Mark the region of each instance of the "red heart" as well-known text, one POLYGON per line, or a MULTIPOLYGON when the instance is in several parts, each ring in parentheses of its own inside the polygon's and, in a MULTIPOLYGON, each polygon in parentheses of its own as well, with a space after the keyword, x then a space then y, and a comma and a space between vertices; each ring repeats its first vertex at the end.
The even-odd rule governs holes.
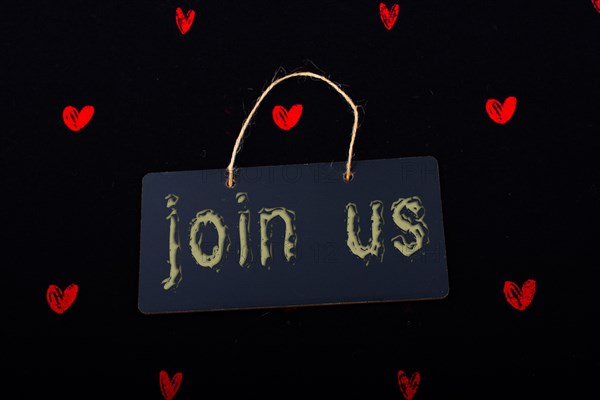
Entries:
POLYGON ((403 395, 407 400, 411 400, 414 396, 418 389, 420 381, 420 373, 415 371, 409 379, 403 370, 399 370, 397 375, 398 379, 398 383, 400 390, 403 395))
POLYGON ((488 99, 486 103, 486 110, 490 118, 495 122, 499 124, 504 124, 509 121, 515 112, 517 100, 516 97, 511 96, 505 99, 504 104, 501 104, 498 100, 494 99, 488 99))
POLYGON ((176 10, 176 23, 179 29, 182 34, 186 34, 192 26, 194 20, 195 14, 195 10, 190 10, 184 15, 182 9, 178 7, 176 10))
POLYGON ((67 127, 73 131, 78 131, 87 125, 91 119, 94 113, 94 107, 89 105, 84 107, 79 112, 74 106, 68 106, 64 108, 63 113, 63 120, 67 127))
POLYGON ((172 400, 179 389, 182 381, 182 373, 178 372, 174 375, 172 379, 168 379, 170 378, 165 370, 161 371, 159 376, 160 378, 160 386, 163 397, 167 400, 172 400))
POLYGON ((597 12, 599 12, 600 14, 600 0, 592 0, 592 3, 597 12))
POLYGON ((380 17, 385 27, 389 30, 391 30, 397 19, 399 12, 399 4, 394 4, 390 11, 384 3, 380 3, 379 7, 380 9, 380 17))
POLYGON ((525 310, 529 306, 533 299, 536 289, 536 281, 531 279, 524 281, 521 289, 513 282, 507 280, 504 284, 504 294, 507 301, 513 307, 518 310, 525 310))
POLYGON ((49 305, 52 310, 59 314, 63 313, 72 305, 74 301, 77 296, 78 290, 78 285, 74 284, 70 284, 63 292, 57 285, 50 285, 47 290, 46 294, 46 298, 49 305))
POLYGON ((272 113, 273 119, 277 126, 282 129, 288 131, 296 125, 302 115, 303 107, 301 104, 296 104, 291 107, 289 111, 285 108, 283 106, 277 105, 273 108, 272 113))

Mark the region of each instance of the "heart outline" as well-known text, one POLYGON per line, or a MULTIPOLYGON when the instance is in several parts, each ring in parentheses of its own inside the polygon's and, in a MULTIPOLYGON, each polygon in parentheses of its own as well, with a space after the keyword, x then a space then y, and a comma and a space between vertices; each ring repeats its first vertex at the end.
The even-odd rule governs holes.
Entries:
POLYGON ((303 111, 303 107, 302 104, 295 104, 288 110, 284 107, 280 105, 275 105, 272 111, 272 116, 275 123, 280 129, 287 131, 291 130, 299 121, 303 111))
POLYGON ((195 10, 189 9, 185 15, 180 7, 177 7, 176 12, 176 23, 179 30, 184 35, 188 32, 192 25, 194 21, 195 15, 195 10))
POLYGON ((182 379, 182 373, 180 372, 175 373, 171 379, 168 374, 165 370, 161 370, 159 374, 159 380, 160 384, 161 392, 165 400, 172 400, 178 391, 181 385, 182 379))
POLYGON ((486 110, 490 118, 495 122, 499 124, 504 124, 508 122, 513 116, 515 112, 517 103, 517 99, 513 96, 509 96, 501 103, 495 99, 488 99, 486 103, 486 110))
POLYGON ((77 284, 72 283, 66 287, 64 291, 58 286, 53 284, 49 285, 46 292, 46 299, 51 309, 58 314, 62 314, 71 307, 75 300, 77 296, 79 288, 77 284))
POLYGON ((397 19, 399 12, 399 4, 394 4, 389 10, 385 3, 381 2, 379 6, 380 12, 380 18, 384 26, 387 30, 391 30, 395 23, 397 19))
POLYGON ((524 282, 522 286, 520 287, 515 283, 511 281, 505 281, 503 289, 506 301, 514 308, 520 311, 523 311, 528 308, 532 301, 536 291, 536 281, 532 279, 529 279, 524 282))
POLYGON ((418 389, 420 382, 420 374, 417 370, 411 375, 410 380, 403 370, 398 370, 397 377, 399 388, 404 397, 408 400, 412 400, 418 389))
POLYGON ((75 132, 76 132, 82 129, 89 123, 92 118, 94 114, 95 110, 93 106, 89 105, 84 106, 79 112, 75 107, 68 105, 63 110, 63 121, 68 128, 75 132))

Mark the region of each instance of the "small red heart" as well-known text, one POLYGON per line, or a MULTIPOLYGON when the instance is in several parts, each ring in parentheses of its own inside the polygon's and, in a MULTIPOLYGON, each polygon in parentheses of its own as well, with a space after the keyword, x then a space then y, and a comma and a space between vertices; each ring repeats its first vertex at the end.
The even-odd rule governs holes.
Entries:
POLYGON ((391 30, 395 23, 397 19, 399 12, 399 4, 394 4, 390 10, 383 2, 379 4, 380 12, 380 17, 386 29, 391 30))
POLYGON ((506 98, 503 104, 495 99, 488 99, 486 103, 486 110, 490 118, 495 122, 499 124, 504 124, 510 120, 515 112, 517 101, 516 97, 511 96, 506 98))
POLYGON ((79 112, 74 106, 68 106, 64 108, 63 113, 63 120, 67 127, 73 131, 78 131, 87 125, 91 119, 94 113, 94 107, 89 105, 84 107, 79 112))
POLYGON ((302 115, 303 107, 301 104, 296 104, 291 107, 289 111, 285 108, 283 106, 277 105, 273 108, 272 113, 273 119, 274 121, 280 129, 288 131, 296 125, 302 115))
POLYGON ((182 34, 186 34, 192 26, 194 19, 195 15, 195 11, 191 9, 184 15, 183 11, 179 6, 176 10, 176 23, 179 29, 182 34))
POLYGON ((536 289, 536 280, 529 279, 524 282, 520 289, 514 282, 508 281, 504 282, 504 294, 506 299, 508 303, 516 309, 522 311, 526 309, 531 303, 533 299, 536 289))
POLYGON ((64 313, 72 305, 74 301, 77 296, 78 290, 78 285, 74 284, 70 284, 63 292, 57 285, 50 285, 47 290, 46 294, 46 298, 49 305, 52 310, 59 314, 64 313))
POLYGON ((600 0, 592 0, 592 3, 597 12, 600 13, 600 0))
POLYGON ((403 370, 399 370, 397 376, 398 380, 398 384, 401 392, 406 399, 407 400, 412 400, 416 392, 417 392, 420 381, 420 373, 415 371, 409 379, 403 370))
POLYGON ((172 379, 168 379, 170 378, 165 370, 161 371, 159 376, 160 378, 160 386, 163 397, 167 400, 172 400, 179 389, 182 381, 182 373, 178 372, 174 375, 172 379))

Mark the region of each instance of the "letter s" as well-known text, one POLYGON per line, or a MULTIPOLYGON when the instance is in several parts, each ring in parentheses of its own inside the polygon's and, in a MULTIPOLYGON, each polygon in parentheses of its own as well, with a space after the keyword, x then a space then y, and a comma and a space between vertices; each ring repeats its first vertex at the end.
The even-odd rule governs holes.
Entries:
POLYGON ((424 222, 425 210, 419 197, 415 196, 405 199, 401 198, 392 204, 392 217, 394 222, 403 233, 391 239, 395 248, 399 250, 404 256, 409 256, 420 250, 424 243, 429 243, 429 232, 427 224, 424 222))

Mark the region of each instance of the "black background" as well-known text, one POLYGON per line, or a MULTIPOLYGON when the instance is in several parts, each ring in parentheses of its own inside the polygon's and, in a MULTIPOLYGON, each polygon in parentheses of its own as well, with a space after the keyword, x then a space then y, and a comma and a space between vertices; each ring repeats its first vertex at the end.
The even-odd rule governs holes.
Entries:
MULTIPOLYGON (((162 398, 158 382, 159 371, 183 372, 183 383, 175 399, 214 398, 228 395, 288 398, 293 395, 403 399, 396 381, 397 370, 421 373, 421 382, 414 399, 560 397, 573 399, 575 391, 592 385, 598 370, 598 174, 600 15, 589 0, 506 1, 400 1, 400 14, 392 30, 385 29, 379 17, 379 1, 31 1, 5 6, 2 16, 2 90, 4 115, 0 146, 4 206, 2 364, 3 390, 15 392, 11 398, 162 398), (272 77, 298 70, 319 72, 338 83, 362 108, 355 150, 355 160, 432 155, 439 160, 450 285, 449 297, 436 301, 146 316, 137 310, 141 181, 147 172, 225 168, 244 118, 272 77), (507 279, 519 283, 535 278, 538 292, 528 309, 518 312, 506 302, 501 288, 507 279), (73 306, 61 316, 50 310, 44 296, 50 283, 63 287, 76 282, 81 290, 73 306), (484 111, 487 98, 518 97, 516 113, 506 125, 495 124, 484 111), (71 132, 61 120, 64 106, 95 106, 93 120, 79 132, 71 132), (195 23, 184 36, 175 25, 175 8, 196 9, 195 23)), ((346 104, 324 83, 298 79, 277 86, 259 109, 236 162, 237 167, 345 160, 352 118, 346 104), (287 107, 302 102, 306 112, 290 133, 277 129, 269 112, 277 103, 287 107)))

